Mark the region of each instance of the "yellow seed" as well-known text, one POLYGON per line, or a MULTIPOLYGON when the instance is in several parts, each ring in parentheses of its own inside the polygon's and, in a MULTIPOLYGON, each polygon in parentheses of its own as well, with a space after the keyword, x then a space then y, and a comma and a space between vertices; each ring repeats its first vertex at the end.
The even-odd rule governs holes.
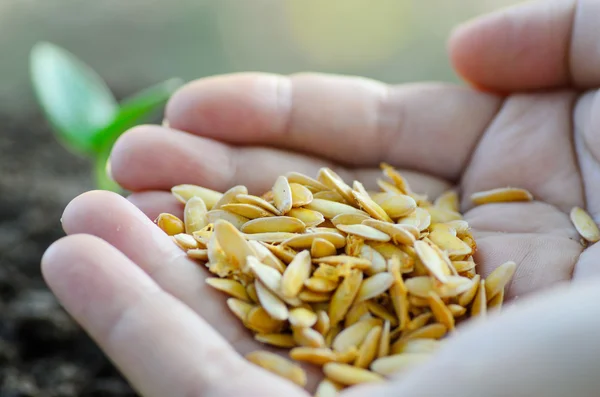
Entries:
POLYGON ((273 193, 273 198, 275 206, 280 214, 286 214, 292 207, 292 191, 288 179, 284 176, 279 176, 276 180, 274 185, 272 189, 273 193))
POLYGON ((183 221, 177 217, 171 214, 166 213, 162 213, 158 215, 155 221, 159 228, 163 230, 167 235, 172 236, 185 232, 183 221))
POLYGON ((459 198, 457 192, 453 190, 448 190, 440 195, 434 202, 434 204, 436 207, 444 209, 455 212, 458 212, 460 208, 459 203, 459 198))
POLYGON ((450 274, 450 270, 445 262, 430 245, 423 241, 415 241, 414 246, 416 252, 423 264, 436 279, 443 283, 446 283, 450 274))
POLYGON ((336 226, 341 224, 346 225, 360 224, 366 220, 371 219, 367 214, 355 213, 345 213, 338 215, 331 219, 332 223, 336 226))
POLYGON ((335 191, 342 196, 345 201, 354 206, 357 206, 358 204, 355 200, 352 194, 352 188, 345 183, 341 177, 332 170, 328 168, 321 168, 318 174, 318 180, 331 189, 335 191))
POLYGON ((342 390, 343 386, 326 378, 319 383, 315 392, 314 397, 337 397, 340 390, 342 390))
POLYGON ((342 282, 338 287, 332 297, 328 314, 332 326, 336 326, 343 319, 359 291, 363 277, 363 273, 358 270, 352 270, 348 276, 344 278, 342 282))
POLYGON ((358 355, 354 363, 355 366, 361 368, 368 368, 371 363, 375 358, 377 354, 379 345, 379 340, 381 336, 382 330, 382 326, 374 326, 369 332, 362 343, 358 351, 358 355))
POLYGON ((393 327, 398 326, 398 318, 392 313, 384 306, 372 300, 368 300, 370 301, 365 302, 369 312, 376 317, 386 321, 390 322, 393 327))
POLYGON ((273 333, 277 333, 281 332, 284 326, 284 322, 273 318, 269 314, 263 307, 259 306, 253 306, 248 313, 244 325, 250 329, 258 333, 262 333, 266 334, 273 333))
POLYGON ((266 351, 255 351, 246 355, 245 358, 252 363, 280 376, 290 380, 303 388, 307 382, 307 376, 304 370, 290 361, 274 353, 266 351))
POLYGON ((208 250, 206 249, 200 249, 194 248, 196 249, 190 249, 186 252, 189 258, 190 258, 202 261, 208 261, 208 250))
POLYGON ((325 278, 317 277, 311 277, 304 282, 304 286, 309 289, 316 292, 330 292, 336 289, 338 285, 338 281, 333 281, 325 278))
POLYGON ((451 232, 437 229, 439 230, 434 230, 429 233, 428 238, 441 249, 445 251, 449 256, 459 256, 470 255, 472 251, 471 247, 460 239, 452 234, 451 232))
POLYGON ((236 185, 227 190, 215 204, 212 208, 212 210, 218 210, 224 205, 237 202, 236 197, 241 194, 243 195, 247 195, 248 191, 246 187, 242 185, 236 185))
POLYGON ((342 330, 333 341, 332 345, 333 349, 339 352, 345 351, 353 346, 356 347, 360 346, 368 334, 374 327, 382 325, 382 320, 372 318, 368 319, 362 320, 342 330))
POLYGON ((389 354, 390 348, 390 337, 391 323, 387 319, 384 323, 379 343, 377 354, 377 358, 385 357, 389 354))
POLYGON ((424 353, 429 354, 434 353, 441 347, 442 343, 440 340, 432 339, 407 339, 400 343, 396 344, 391 354, 418 353, 424 353))
POLYGON ((298 327, 309 328, 316 324, 317 320, 317 314, 312 311, 306 308, 298 307, 300 308, 295 308, 290 311, 289 316, 289 320, 290 324, 294 327, 298 327))
POLYGON ((325 191, 320 191, 313 194, 313 199, 319 199, 337 202, 347 204, 346 200, 337 192, 332 190, 329 190, 325 191))
POLYGON ((335 255, 337 251, 335 247, 332 243, 327 240, 320 238, 312 240, 310 252, 312 258, 318 258, 328 256, 335 255))
POLYGON ((409 323, 407 327, 407 331, 413 331, 419 329, 423 327, 430 321, 433 316, 434 315, 430 312, 427 312, 420 314, 413 318, 409 323))
POLYGON ((487 300, 486 295, 485 281, 481 279, 477 294, 474 299, 471 309, 471 316, 474 317, 476 316, 485 317, 487 312, 487 300))
POLYGON ((301 301, 311 303, 326 302, 330 301, 332 295, 331 293, 327 293, 315 292, 307 289, 303 289, 298 295, 298 297, 301 301))
POLYGON ((308 279, 311 269, 311 264, 310 251, 304 250, 297 254, 296 256, 288 266, 283 274, 281 288, 282 293, 284 297, 292 298, 298 295, 302 289, 305 281, 308 279))
POLYGON ((312 246, 313 241, 318 238, 324 239, 328 241, 333 244, 336 249, 343 248, 347 240, 341 234, 332 232, 320 231, 322 232, 314 232, 302 234, 290 238, 282 242, 281 245, 289 247, 296 249, 305 249, 309 250, 312 246))
POLYGON ((311 328, 293 328, 293 336, 295 341, 297 345, 301 346, 318 348, 321 347, 325 347, 325 340, 322 334, 315 330, 311 328))
POLYGON ((266 210, 262 207, 253 204, 243 203, 231 203, 223 206, 222 205, 222 209, 233 213, 248 219, 253 219, 266 217, 275 216, 275 214, 266 210))
POLYGON ((480 283, 480 275, 478 274, 472 278, 472 283, 469 289, 464 292, 460 295, 458 300, 458 304, 465 307, 471 303, 478 291, 480 283))
POLYGON ((417 207, 416 201, 411 197, 407 195, 401 195, 389 193, 387 195, 379 197, 376 203, 388 214, 390 218, 397 219, 408 215, 412 213, 417 207))
POLYGON ((580 235, 586 240, 593 243, 600 241, 600 230, 597 225, 592 218, 586 211, 579 207, 573 207, 570 213, 570 218, 574 226, 580 235))
POLYGON ((181 248, 185 250, 198 248, 198 242, 191 235, 183 233, 182 233, 172 236, 173 239, 176 244, 181 248))
POLYGON ((516 262, 508 261, 498 267, 493 271, 488 276, 485 281, 485 285, 486 295, 488 299, 491 299, 508 285, 509 282, 512 278, 516 270, 516 262))
POLYGON ((263 283, 258 280, 255 280, 255 286, 257 295, 260 303, 270 316, 274 319, 284 321, 288 319, 289 313, 286 304, 266 287, 263 283))
POLYGON ((349 205, 337 202, 322 199, 314 198, 312 202, 303 208, 305 208, 319 212, 327 219, 331 219, 340 214, 354 213, 355 214, 365 214, 365 212, 355 208, 349 205))
POLYGON ((246 291, 248 296, 254 304, 255 303, 259 303, 259 301, 255 286, 255 284, 253 283, 251 283, 246 286, 246 291))
POLYGON ((188 234, 192 234, 197 231, 202 230, 208 223, 206 215, 207 213, 207 209, 206 205, 202 199, 198 197, 192 197, 186 202, 184 210, 184 216, 185 232, 188 234))
POLYGON ((289 354, 291 359, 298 361, 310 363, 316 365, 321 366, 327 363, 336 361, 337 357, 335 353, 331 349, 324 347, 306 347, 296 347, 291 350, 289 354))
POLYGON ((346 364, 332 363, 324 364, 323 370, 326 376, 335 381, 341 384, 350 386, 351 385, 366 383, 383 382, 384 378, 377 374, 368 370, 351 366, 346 364))
POLYGON ((391 274, 387 272, 382 272, 384 273, 379 273, 367 278, 362 281, 361 286, 357 295, 355 299, 356 302, 361 302, 378 296, 388 290, 394 282, 394 278, 391 274))
POLYGON ((506 187, 504 188, 498 188, 474 193, 471 195, 471 199, 474 204, 479 205, 491 203, 525 201, 532 201, 534 196, 528 191, 522 188, 506 187))
POLYGON ((250 302, 250 299, 243 285, 237 281, 229 279, 215 278, 208 278, 204 281, 212 287, 220 291, 224 292, 233 297, 246 301, 250 302))
POLYGON ((354 189, 352 192, 354 198, 358 203, 361 209, 362 209, 374 218, 381 221, 392 222, 392 220, 386 212, 374 201, 370 197, 359 182, 355 181, 354 184, 354 189), (359 191, 356 190, 363 190, 359 191))
POLYGON ((219 219, 225 220, 231 223, 239 230, 249 219, 237 214, 227 211, 220 209, 214 209, 207 212, 206 215, 207 222, 210 224, 215 224, 219 219))
POLYGON ((317 180, 306 175, 296 172, 290 172, 285 175, 289 183, 297 183, 305 186, 310 188, 314 191, 328 190, 328 187, 323 184, 317 180))
MULTIPOLYGON (((449 304, 447 307, 455 318, 463 316, 466 312, 466 308, 457 304, 449 304)), ((497 295, 498 296, 501 294, 497 295)))
POLYGON ((319 212, 304 208, 293 208, 285 215, 296 218, 300 220, 308 227, 314 227, 323 223, 325 220, 324 216, 319 212))
POLYGON ((292 348, 296 345, 292 335, 288 334, 256 334, 254 338, 257 341, 269 345, 284 348, 292 348))
POLYGON ((452 313, 442 300, 435 292, 431 291, 428 298, 431 310, 436 320, 440 323, 444 325, 450 330, 454 329, 455 322, 454 317, 452 313))
POLYGON ((192 197, 198 197, 204 201, 208 210, 212 209, 212 208, 221 198, 223 194, 210 189, 194 185, 187 184, 183 184, 172 187, 171 192, 180 202, 185 203, 192 197))
POLYGON ((493 310, 497 310, 501 308, 503 304, 504 298, 504 290, 502 290, 491 299, 487 301, 487 310, 489 311, 493 310))
POLYGON ((245 322, 247 318, 249 313, 255 306, 243 300, 238 299, 234 298, 230 298, 226 301, 229 308, 234 314, 239 319, 243 322, 245 322))
POLYGON ((326 311, 324 310, 318 310, 317 313, 317 321, 314 326, 314 329, 318 331, 320 333, 325 336, 328 332, 330 328, 330 323, 329 318, 326 311))
POLYGON ((296 183, 289 183, 292 195, 292 208, 301 207, 310 203, 313 199, 313 195, 311 191, 303 185, 296 183))
POLYGON ((413 226, 417 228, 420 231, 424 231, 430 226, 432 217, 428 210, 423 208, 417 207, 414 212, 404 217, 400 218, 397 222, 397 224, 413 226))
POLYGON ((415 367, 425 362, 431 358, 431 354, 421 353, 403 353, 405 354, 394 355, 377 359, 371 365, 371 370, 383 376, 392 376, 404 371, 415 367))
POLYGON ((368 307, 366 302, 355 302, 350 308, 347 313, 344 319, 344 328, 347 328, 356 323, 362 320, 370 318, 368 307))

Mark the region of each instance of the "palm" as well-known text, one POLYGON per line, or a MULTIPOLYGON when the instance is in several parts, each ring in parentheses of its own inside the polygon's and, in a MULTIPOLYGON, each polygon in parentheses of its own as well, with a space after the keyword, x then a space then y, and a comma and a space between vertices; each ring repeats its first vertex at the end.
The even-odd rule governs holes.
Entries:
MULTIPOLYGON (((519 266, 507 297, 519 297, 571 278, 574 268, 577 275, 592 271, 590 256, 580 255, 583 248, 567 214, 573 206, 581 206, 598 218, 600 211, 600 139, 591 132, 600 127, 600 100, 593 92, 579 97, 568 91, 500 97, 463 88, 439 85, 417 85, 389 88, 379 83, 361 79, 302 75, 292 81, 265 75, 245 75, 210 79, 192 84, 175 96, 166 114, 171 128, 145 126, 131 131, 118 142, 111 160, 113 175, 123 186, 136 192, 129 198, 143 213, 118 196, 99 192, 83 195, 69 204, 62 222, 68 234, 88 233, 106 240, 152 277, 159 287, 192 309, 197 330, 184 338, 191 348, 196 347, 212 362, 216 372, 236 362, 226 343, 218 338, 217 332, 241 354, 261 347, 228 312, 223 296, 203 283, 207 274, 186 258, 151 221, 160 212, 178 213, 182 209, 168 191, 175 184, 192 183, 222 191, 236 184, 245 184, 256 194, 269 188, 276 176, 291 170, 314 175, 319 167, 332 166, 347 180, 358 179, 373 188, 381 160, 406 170, 405 175, 415 190, 433 197, 450 187, 457 187, 463 195, 462 210, 474 229, 479 247, 476 259, 484 275, 506 260, 515 260, 519 266), (537 202, 518 204, 496 204, 473 208, 468 198, 472 192, 510 185, 531 190, 537 202), (216 347, 207 352, 201 340, 213 338, 216 347)), ((237 395, 251 384, 254 395, 302 395, 302 391, 277 382, 268 373, 245 369, 241 378, 228 379, 227 395, 237 395)), ((92 335, 115 357, 114 327, 121 331, 128 327, 142 331, 136 323, 117 316, 116 326, 92 335)), ((170 332, 177 333, 177 319, 157 310, 156 316, 172 319, 174 325, 156 320, 156 342, 170 332)), ((161 390, 148 389, 148 395, 167 395, 169 388, 161 390)), ((103 244, 103 256, 117 255, 103 244)), ((312 371, 311 385, 315 384, 319 371, 312 371)), ((121 357, 118 361, 127 368, 132 363, 121 357)), ((131 277, 142 277, 127 269, 131 277)), ((114 262, 127 262, 115 256, 114 262)))

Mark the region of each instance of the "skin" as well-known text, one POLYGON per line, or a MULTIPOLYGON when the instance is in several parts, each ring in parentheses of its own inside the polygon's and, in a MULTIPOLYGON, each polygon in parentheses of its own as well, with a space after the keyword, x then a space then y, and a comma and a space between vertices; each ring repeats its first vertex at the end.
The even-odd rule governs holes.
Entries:
MULTIPOLYGON (((511 303, 502 312, 464 326, 433 359, 386 384, 355 387, 342 394, 349 397, 389 395, 416 396, 595 396, 600 386, 598 367, 600 318, 596 302, 600 299, 600 245, 583 248, 567 214, 573 206, 581 206, 600 222, 600 66, 600 3, 595 0, 545 1, 521 4, 471 21, 454 30, 449 42, 449 53, 455 69, 472 87, 430 83, 390 86, 363 78, 308 74, 287 77, 263 74, 241 74, 213 77, 192 82, 174 95, 165 111, 170 127, 142 126, 130 130, 116 144, 111 159, 113 178, 134 193, 128 200, 108 192, 90 192, 77 197, 67 207, 61 221, 68 236, 51 245, 41 262, 45 279, 64 306, 104 350, 143 396, 308 396, 304 390, 244 361, 241 355, 260 347, 227 310, 223 296, 203 283, 208 273, 187 259, 151 221, 159 212, 181 213, 181 206, 167 193, 172 184, 193 183, 222 191, 236 184, 246 184, 254 194, 269 188, 277 175, 294 170, 313 175, 320 166, 331 166, 347 180, 359 179, 372 188, 382 160, 403 170, 415 190, 434 196, 454 185, 463 195, 462 208, 479 242, 478 269, 485 276, 504 261, 515 260, 519 266, 506 294, 511 303), (468 199, 472 192, 509 185, 527 188, 535 197, 535 202, 473 206, 468 199)), ((318 372, 310 372, 308 390, 313 392, 318 372)))

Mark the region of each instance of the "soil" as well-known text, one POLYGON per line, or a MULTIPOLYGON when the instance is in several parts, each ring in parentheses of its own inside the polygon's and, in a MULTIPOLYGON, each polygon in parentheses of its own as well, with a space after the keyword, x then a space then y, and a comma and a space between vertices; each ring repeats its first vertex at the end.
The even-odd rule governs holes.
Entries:
POLYGON ((40 271, 40 258, 50 244, 64 235, 59 222, 64 207, 75 196, 93 188, 90 168, 87 161, 68 152, 57 142, 40 114, 35 113, 26 115, 0 114, 0 246, 0 397, 67 397, 76 396, 105 397, 128 397, 136 395, 100 350, 60 306, 43 281, 40 271))

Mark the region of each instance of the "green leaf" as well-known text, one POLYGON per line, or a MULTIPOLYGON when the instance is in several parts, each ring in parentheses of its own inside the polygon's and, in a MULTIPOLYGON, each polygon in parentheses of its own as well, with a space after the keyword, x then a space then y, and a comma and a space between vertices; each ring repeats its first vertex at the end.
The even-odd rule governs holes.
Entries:
POLYGON ((95 152, 93 142, 94 135, 111 123, 118 112, 119 105, 108 87, 95 71, 69 52, 51 43, 39 42, 33 48, 30 55, 30 73, 33 86, 36 96, 49 122, 53 127, 59 140, 68 148, 76 152, 89 155, 95 152))
POLYGON ((172 78, 143 90, 133 96, 123 100, 118 114, 110 125, 105 128, 94 137, 94 147, 99 148, 111 145, 127 130, 143 122, 162 106, 163 106, 173 93, 183 84, 183 80, 176 78, 172 78))
POLYGON ((110 148, 107 149, 98 154, 94 161, 94 174, 96 187, 101 190, 105 190, 112 191, 118 193, 122 193, 122 189, 110 176, 108 170, 108 161, 110 154, 110 148))

